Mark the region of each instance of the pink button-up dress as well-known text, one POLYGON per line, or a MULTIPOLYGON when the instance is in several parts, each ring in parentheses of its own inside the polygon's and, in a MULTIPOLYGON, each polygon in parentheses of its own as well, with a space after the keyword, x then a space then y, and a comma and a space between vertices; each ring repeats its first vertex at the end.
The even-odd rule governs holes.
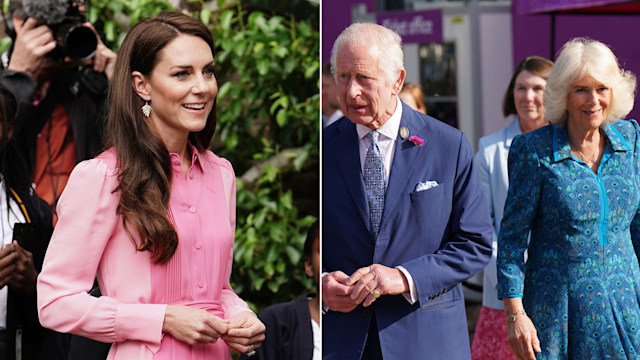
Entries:
POLYGON ((120 194, 113 192, 117 185, 116 153, 113 148, 92 159, 77 165, 59 202, 57 210, 59 219, 46 255, 42 271, 38 278, 38 304, 41 322, 46 327, 62 332, 69 332, 104 342, 114 343, 107 359, 144 359, 163 360, 230 359, 229 351, 223 340, 213 344, 190 346, 161 331, 167 304, 198 307, 222 318, 230 319, 249 308, 231 289, 229 280, 232 264, 233 239, 235 228, 235 175, 229 162, 208 151, 200 153, 192 147, 192 164, 185 178, 178 154, 171 154, 173 174, 169 213, 177 232, 179 241, 176 252, 167 264, 159 265, 152 262, 148 251, 136 251, 122 224, 122 217, 116 214, 120 194), (96 273, 103 296, 96 298, 87 294, 93 283, 96 273))

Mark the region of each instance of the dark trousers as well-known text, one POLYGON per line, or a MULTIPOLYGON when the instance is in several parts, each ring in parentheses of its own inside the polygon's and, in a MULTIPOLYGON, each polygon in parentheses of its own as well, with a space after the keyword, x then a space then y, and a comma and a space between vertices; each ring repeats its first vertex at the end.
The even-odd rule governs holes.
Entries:
POLYGON ((7 331, 5 330, 0 330, 0 360, 4 360, 6 359, 7 351, 7 331))

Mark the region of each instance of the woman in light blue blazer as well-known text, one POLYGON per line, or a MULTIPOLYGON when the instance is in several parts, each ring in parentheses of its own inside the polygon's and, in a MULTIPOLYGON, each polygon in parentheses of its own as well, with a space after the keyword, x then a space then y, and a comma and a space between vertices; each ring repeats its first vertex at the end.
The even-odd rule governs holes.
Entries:
POLYGON ((516 115, 513 121, 505 128, 480 139, 478 151, 475 158, 491 214, 493 230, 493 249, 491 261, 484 271, 483 286, 483 304, 476 327, 471 352, 472 360, 490 360, 495 359, 516 360, 507 341, 507 334, 502 303, 497 296, 497 279, 496 268, 497 240, 508 188, 507 158, 512 139, 517 135, 531 131, 548 124, 544 115, 543 96, 548 75, 553 65, 552 61, 536 56, 530 56, 521 61, 515 69, 504 97, 503 106, 503 116, 516 115))

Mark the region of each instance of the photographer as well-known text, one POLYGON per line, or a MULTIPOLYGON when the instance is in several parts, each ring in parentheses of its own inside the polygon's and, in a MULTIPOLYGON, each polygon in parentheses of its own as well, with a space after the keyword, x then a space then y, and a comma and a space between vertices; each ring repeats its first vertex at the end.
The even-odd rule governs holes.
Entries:
POLYGON ((14 168, 22 168, 22 159, 11 136, 14 129, 14 116, 17 109, 14 95, 0 84, 0 215, 0 321, 0 360, 16 359, 29 360, 41 359, 56 360, 64 359, 65 350, 64 341, 61 335, 40 326, 37 313, 35 284, 37 276, 41 269, 44 256, 52 231, 51 211, 47 204, 32 193, 30 181, 14 168))
MULTIPOLYGON (((18 100, 18 109, 14 120, 12 132, 15 154, 24 160, 18 165, 12 166, 11 175, 20 175, 28 185, 33 184, 36 192, 55 212, 55 206, 76 163, 94 156, 101 150, 103 121, 106 115, 105 103, 108 87, 108 80, 113 73, 116 54, 104 45, 84 16, 84 3, 77 0, 11 0, 5 22, 6 32, 13 40, 12 48, 2 55, 3 70, 0 74, 0 84, 13 92, 18 100), (73 29, 74 37, 58 36, 65 31, 68 35, 73 29)), ((71 341, 70 353, 93 354, 96 359, 103 357, 109 347, 75 336, 71 341)), ((45 348, 59 349, 65 354, 67 337, 53 336, 47 338, 50 344, 43 344, 45 348)), ((35 358, 25 352, 30 347, 22 346, 22 360, 35 358)), ((45 359, 57 359, 57 353, 49 352, 45 359)), ((11 270, 0 262, 0 273, 11 270)), ((31 307, 34 314, 36 310, 35 303, 29 303, 31 307)), ((23 331, 23 344, 29 335, 23 331)), ((4 354, 0 349, 0 360, 5 359, 4 354)), ((14 316, 10 308, 7 317, 14 316)), ((39 326, 37 316, 33 320, 39 326)))
POLYGON ((14 92, 20 104, 15 122, 14 136, 26 161, 25 173, 35 186, 36 193, 55 210, 55 205, 66 184, 68 177, 76 163, 95 156, 102 146, 102 125, 105 114, 104 104, 108 87, 108 80, 113 72, 116 54, 104 45, 83 15, 84 3, 77 0, 10 0, 8 16, 5 20, 7 32, 13 39, 13 45, 8 54, 3 54, 3 64, 5 69, 0 76, 0 83, 14 92), (81 30, 92 29, 96 38, 62 38, 52 30, 67 26, 67 22, 81 30), (72 40, 79 42, 81 47, 90 47, 89 53, 80 57, 72 51, 72 40))

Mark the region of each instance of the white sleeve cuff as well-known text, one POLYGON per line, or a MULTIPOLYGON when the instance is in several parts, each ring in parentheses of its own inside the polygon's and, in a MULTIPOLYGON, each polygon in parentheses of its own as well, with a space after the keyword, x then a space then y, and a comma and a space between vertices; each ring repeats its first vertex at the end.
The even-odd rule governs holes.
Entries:
MULTIPOLYGON (((321 302, 322 308, 322 313, 325 314, 330 310, 328 306, 323 303, 325 302, 321 302)), ((329 273, 327 272, 322 272, 320 278, 320 282, 322 285, 322 278, 329 273)))
POLYGON ((412 277, 408 271, 402 266, 398 266, 395 268, 399 270, 403 273, 407 280, 409 287, 409 292, 406 292, 402 294, 407 301, 411 304, 412 304, 416 303, 418 299, 417 296, 417 290, 415 284, 412 277))

